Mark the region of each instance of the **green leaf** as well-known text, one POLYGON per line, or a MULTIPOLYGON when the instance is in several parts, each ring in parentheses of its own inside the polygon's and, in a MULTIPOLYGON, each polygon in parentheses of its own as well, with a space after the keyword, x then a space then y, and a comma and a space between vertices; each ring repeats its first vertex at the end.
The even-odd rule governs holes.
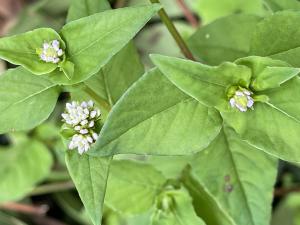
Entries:
POLYGON ((72 0, 69 10, 68 9, 67 22, 69 22, 75 20, 104 11, 110 9, 110 5, 108 1, 106 0, 94 1, 96 0, 72 0))
POLYGON ((71 151, 66 152, 66 161, 67 167, 81 199, 94 225, 101 225, 102 214, 104 197, 105 196, 106 184, 108 176, 111 157, 94 157, 84 154, 80 156, 77 152, 71 151))
POLYGON ((263 2, 262 0, 253 0, 249 1, 239 0, 221 0, 223 1, 215 0, 194 0, 193 3, 194 7, 205 24, 210 22, 218 18, 226 16, 232 14, 243 13, 245 14, 264 15, 263 2))
POLYGON ((209 66, 188 60, 158 55, 152 55, 152 59, 154 63, 170 81, 183 91, 205 105, 212 107, 225 108, 229 108, 228 100, 226 92, 229 87, 235 85, 239 85, 245 87, 249 86, 251 75, 251 70, 245 66, 227 62, 222 64, 219 66, 209 66))
POLYGON ((64 60, 66 61, 61 62, 59 65, 60 68, 59 68, 69 80, 71 80, 73 76, 74 72, 74 64, 72 62, 68 61, 64 60))
MULTIPOLYGON (((100 105, 101 109, 105 109, 107 105, 113 106, 114 104, 129 87, 144 73, 144 68, 141 62, 137 51, 133 43, 129 42, 126 46, 110 59, 110 60, 100 71, 88 79, 84 82, 86 86, 92 90, 99 96, 101 97, 105 105, 100 105)), ((80 0, 78 1, 73 1, 69 13, 73 19, 77 18, 76 16, 81 14, 83 12, 79 12, 81 7, 85 8, 94 9, 96 7, 100 11, 102 11, 110 8, 109 4, 105 1, 86 1, 85 5, 80 7, 80 5, 84 2, 80 0), (72 7, 74 10, 72 11, 72 7)), ((79 99, 85 100, 91 97, 84 92, 77 89, 72 93, 72 97, 79 99)), ((95 13, 95 11, 93 10, 89 13, 95 13)))
POLYGON ((95 146, 94 151, 90 151, 89 154, 96 155, 107 155, 132 153, 137 154, 174 155, 184 155, 194 153, 199 151, 206 147, 210 142, 219 132, 221 123, 219 115, 216 110, 206 107, 190 97, 186 95, 169 82, 157 69, 147 73, 128 90, 113 108, 107 120, 100 133, 100 136, 95 146))
MULTIPOLYGON (((102 158, 85 155, 80 156, 76 153, 72 152, 67 152, 66 157, 66 161, 68 169, 78 191, 81 199, 94 225, 100 225, 101 223, 103 211, 103 205, 109 171, 110 163, 113 157, 102 158)), ((105 0, 106 1, 91 1, 73 0, 69 10, 67 20, 69 21, 93 14, 103 10, 109 7, 109 3, 105 0)), ((77 95, 72 94, 72 98, 78 100, 85 95, 81 93, 83 93, 79 88, 75 88, 77 95)))
POLYGON ((144 69, 139 57, 138 53, 133 43, 131 42, 127 45, 110 60, 97 74, 93 76, 89 79, 85 81, 85 84, 94 91, 100 96, 112 107, 122 95, 135 81, 139 79, 144 72, 144 69))
POLYGON ((42 48, 44 41, 48 42, 53 40, 57 40, 60 42, 62 49, 65 49, 65 45, 63 41, 60 37, 58 33, 52 29, 48 28, 35 29, 35 30, 13 36, 1 38, 0 41, 0 57, 5 60, 9 61, 11 63, 22 66, 34 74, 39 75, 48 73, 54 71, 58 65, 53 63, 47 63, 41 60, 39 56, 36 52, 37 49, 42 48))
POLYGON ((241 14, 239 15, 233 15, 219 19, 205 26, 200 27, 190 38, 187 42, 194 55, 200 60, 210 65, 218 65, 223 62, 228 61, 233 61, 239 58, 244 57, 249 55, 250 47, 250 42, 253 31, 256 25, 261 19, 259 16, 241 14))
POLYGON ((152 219, 152 225, 205 225, 201 218, 197 216, 195 212, 192 204, 192 200, 186 190, 182 188, 183 189, 177 190, 171 190, 165 191, 161 197, 161 207, 163 208, 158 208, 155 212, 152 219))
POLYGON ((180 177, 183 170, 188 164, 190 160, 195 156, 193 155, 189 155, 185 156, 147 156, 146 161, 149 164, 153 166, 158 170, 162 172, 165 177, 169 179, 177 179, 180 177))
POLYGON ((300 67, 300 61, 298 60, 300 55, 300 32, 299 28, 300 24, 300 12, 288 11, 283 11, 274 14, 268 17, 258 24, 254 32, 252 37, 251 50, 251 55, 268 56, 275 59, 279 59, 285 61, 289 63, 295 67, 300 67))
POLYGON ((1 178, 0 185, 0 202, 12 201, 16 201, 21 199, 31 191, 37 183, 43 180, 49 173, 51 169, 52 163, 52 158, 50 153, 46 147, 41 143, 35 140, 31 139, 25 139, 10 147, 0 150, 0 174, 1 178))
POLYGON ((270 58, 253 56, 240 59, 235 62, 236 64, 248 66, 252 71, 252 77, 251 86, 253 90, 257 91, 261 91, 269 89, 274 88, 280 87, 280 85, 298 75, 300 71, 300 69, 291 67, 288 63, 278 60, 274 60, 270 58))
POLYGON ((300 104, 299 100, 300 98, 300 88, 299 90, 300 80, 298 76, 281 85, 281 87, 268 90, 259 93, 268 96, 269 101, 265 103, 257 102, 254 105, 254 110, 250 110, 244 113, 238 112, 222 112, 222 116, 225 122, 230 126, 240 135, 242 139, 247 141, 251 145, 268 153, 275 156, 288 161, 300 162, 300 151, 299 153, 300 140, 298 135, 300 132, 300 123, 299 110, 300 104))
POLYGON ((271 11, 276 12, 276 11, 291 10, 300 10, 300 4, 298 0, 264 0, 264 3, 267 8, 271 11))
POLYGON ((67 43, 68 57, 67 59, 75 64, 74 76, 71 81, 65 78, 58 73, 50 74, 50 77, 56 82, 62 84, 74 84, 85 80, 96 73, 119 51, 127 44, 146 23, 161 7, 159 4, 151 4, 153 5, 136 7, 124 8, 113 10, 108 10, 104 12, 95 14, 69 23, 62 28, 61 33, 62 36, 67 43))
POLYGON ((202 218, 208 225, 236 225, 232 218, 226 212, 208 189, 199 182, 198 178, 193 176, 191 170, 190 166, 183 171, 182 181, 185 187, 188 191, 193 200, 194 209, 198 216, 202 218))
POLYGON ((132 161, 119 160, 111 162, 110 175, 108 181, 106 197, 105 198, 105 203, 112 209, 122 214, 133 215, 143 213, 152 208, 153 207, 156 195, 158 194, 166 180, 162 174, 151 166, 146 164, 132 161))
POLYGON ((277 160, 268 156, 263 152, 249 145, 238 137, 232 129, 225 127, 219 135, 211 144, 207 149, 197 155, 191 163, 192 170, 190 175, 208 191, 222 209, 228 215, 234 220, 234 224, 263 225, 268 225, 270 219, 273 194, 273 186, 276 178, 277 168, 277 160))
POLYGON ((0 105, 0 133, 3 133, 11 131, 28 130, 38 125, 49 117, 50 114, 53 110, 56 104, 60 89, 54 84, 43 76, 36 76, 27 71, 23 68, 19 67, 19 68, 9 70, 0 76, 0 94, 1 98, 0 105))

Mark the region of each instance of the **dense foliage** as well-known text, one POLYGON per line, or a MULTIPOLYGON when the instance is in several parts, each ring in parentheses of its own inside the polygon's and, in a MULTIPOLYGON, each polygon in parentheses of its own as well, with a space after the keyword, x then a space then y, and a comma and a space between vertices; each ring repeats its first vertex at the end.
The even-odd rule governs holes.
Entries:
MULTIPOLYGON (((279 160, 296 164, 300 162, 300 77, 300 2, 293 0, 236 0, 216 1, 209 0, 187 1, 195 14, 199 16, 203 25, 194 28, 175 23, 183 37, 173 29, 171 20, 164 12, 164 7, 171 16, 179 12, 168 11, 170 1, 131 1, 130 7, 111 9, 111 4, 105 0, 73 0, 70 5, 65 26, 48 25, 52 28, 41 28, 43 23, 31 26, 16 26, 9 35, 0 39, 0 57, 12 66, 0 75, 0 133, 9 139, 10 145, 0 147, 0 207, 12 203, 34 201, 34 196, 52 193, 57 204, 62 205, 72 219, 70 224, 144 225, 270 225, 279 160), (181 48, 182 54, 174 51, 174 41, 163 31, 167 40, 155 49, 152 43, 158 33, 145 30, 135 40, 138 47, 146 53, 141 57, 132 39, 151 20, 153 29, 166 29, 158 22, 157 12, 181 48), (72 189, 74 184, 79 195, 84 209, 72 189), (153 41, 143 43, 148 38, 153 41), (53 194, 66 189, 70 190, 53 194)), ((1 224, 10 224, 8 214, 0 215, 1 224)), ((46 0, 34 10, 45 6, 46 0)), ((273 225, 280 220, 274 219, 273 225)))

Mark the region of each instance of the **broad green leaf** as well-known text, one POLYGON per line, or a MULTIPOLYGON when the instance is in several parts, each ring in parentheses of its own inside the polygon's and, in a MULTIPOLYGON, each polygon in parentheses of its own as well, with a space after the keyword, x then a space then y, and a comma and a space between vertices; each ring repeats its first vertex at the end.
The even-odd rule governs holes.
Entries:
POLYGON ((67 22, 69 22, 75 20, 104 11, 105 10, 110 9, 110 5, 108 1, 106 0, 94 1, 96 0, 72 0, 68 13, 67 18, 67 22))
POLYGON ((0 185, 0 202, 12 201, 16 201, 21 199, 31 191, 37 183, 43 180, 47 176, 51 169, 52 163, 52 157, 50 153, 46 147, 41 143, 35 140, 31 139, 25 139, 20 141, 11 147, 0 149, 0 174, 1 178, 0 185))
POLYGON ((268 225, 270 220, 272 199, 273 195, 273 186, 276 178, 277 168, 277 161, 258 149, 253 147, 240 139, 232 129, 225 127, 207 149, 197 155, 191 163, 192 170, 190 175, 211 194, 222 210, 234 220, 233 224, 254 225, 268 225))
POLYGON ((288 63, 279 60, 275 60, 270 58, 264 57, 252 56, 240 59, 234 63, 247 66, 252 69, 252 77, 251 86, 254 91, 261 91, 269 89, 274 88, 280 87, 280 85, 298 75, 300 71, 300 69, 291 67, 288 63))
POLYGON ((111 157, 94 157, 84 154, 80 155, 75 151, 68 151, 66 154, 66 159, 67 167, 72 178, 75 184, 76 188, 83 203, 94 225, 101 225, 102 214, 104 197, 105 196, 106 184, 108 176, 111 157))
POLYGON ((205 224, 200 217, 198 217, 194 210, 192 203, 192 199, 188 193, 185 189, 182 188, 178 190, 169 190, 164 192, 161 201, 158 208, 154 213, 152 220, 152 225, 205 225, 205 224))
POLYGON ((127 45, 110 60, 100 71, 85 82, 86 85, 94 91, 106 101, 110 106, 114 105, 121 96, 135 81, 139 79, 144 72, 143 64, 140 61, 139 56, 136 49, 132 42, 127 45))
MULTIPOLYGON (((100 96, 103 101, 103 105, 100 105, 101 109, 105 109, 107 105, 108 106, 113 106, 113 105, 129 87, 134 82, 144 73, 144 69, 142 64, 140 61, 138 53, 135 47, 131 41, 121 50, 114 56, 110 60, 100 71, 85 81, 85 84, 99 96, 100 96)), ((109 4, 105 1, 98 1, 97 3, 94 1, 88 1, 84 2, 80 0, 81 1, 73 1, 69 14, 70 18, 76 19, 82 12, 76 14, 80 9, 82 7, 88 8, 92 8, 96 7, 98 10, 102 11, 109 8, 109 4), (85 5, 80 7, 79 3, 85 5), (95 4, 99 6, 97 8, 95 4)), ((85 100, 91 97, 83 91, 79 91, 77 87, 73 93, 72 91, 72 97, 79 99, 85 100)), ((93 9, 90 13, 96 13, 93 9)))
POLYGON ((300 32, 299 28, 300 24, 300 12, 290 11, 283 11, 274 14, 268 17, 258 24, 254 32, 252 37, 251 50, 251 55, 267 56, 285 61, 296 67, 300 67, 300 61, 298 60, 300 55, 300 32))
POLYGON ((189 155, 187 156, 148 156, 145 161, 153 166, 158 170, 162 172, 165 177, 169 179, 177 179, 180 177, 183 170, 188 164, 190 160, 194 157, 193 155, 189 155))
POLYGON ((210 22, 218 18, 226 16, 232 14, 242 13, 247 14, 262 15, 264 14, 263 1, 261 0, 253 0, 249 1, 241 0, 221 0, 223 1, 215 0, 194 0, 193 5, 199 15, 202 19, 205 24, 210 22))
POLYGON ((250 83, 251 71, 248 67, 227 62, 222 64, 219 66, 209 66, 196 62, 177 58, 158 55, 152 55, 152 59, 154 63, 170 81, 183 91, 205 105, 212 107, 229 107, 227 94, 227 90, 230 86, 237 85, 248 87, 250 83))
POLYGON ((18 68, 9 70, 0 76, 0 84, 1 82, 0 91, 0 133, 30 129, 38 125, 49 117, 50 114, 53 110, 56 104, 60 89, 52 82, 47 79, 43 76, 36 76, 20 67, 18 68))
POLYGON ((209 189, 202 185, 197 178, 193 176, 191 170, 190 166, 183 171, 182 181, 185 187, 188 191, 193 200, 194 209, 198 216, 204 220, 207 225, 236 225, 232 218, 228 214, 222 207, 216 199, 209 190, 209 189))
POLYGON ((145 24, 161 7, 159 4, 153 4, 149 6, 134 7, 110 10, 92 15, 69 23, 64 26, 61 31, 61 35, 67 44, 68 56, 68 60, 75 64, 74 72, 74 76, 71 81, 70 81, 59 73, 54 73, 49 75, 55 82, 63 84, 74 84, 85 80, 96 73, 119 51, 128 43, 145 24))
POLYGON ((172 84, 156 69, 147 73, 128 90, 113 108, 107 120, 100 133, 100 137, 96 143, 94 151, 90 151, 89 154, 96 155, 107 155, 132 153, 137 154, 174 155, 184 155, 194 153, 199 151, 206 147, 210 142, 219 132, 221 123, 219 115, 215 109, 208 108, 183 93, 172 84))
POLYGON ((63 41, 57 32, 49 28, 40 28, 25 33, 3 38, 0 39, 0 57, 5 60, 9 61, 11 63, 22 66, 33 73, 39 75, 48 73, 54 71, 58 65, 53 63, 47 63, 41 60, 39 56, 36 51, 37 49, 42 48, 44 41, 48 42, 53 40, 57 40, 60 42, 62 49, 65 49, 65 45, 63 41))
POLYGON ((139 214, 145 212, 153 207, 156 195, 160 192, 166 180, 162 174, 151 166, 146 164, 132 161, 118 160, 111 163, 110 174, 108 181, 107 187, 107 191, 105 199, 105 203, 111 208, 116 211, 121 213, 130 215, 139 214))
POLYGON ((250 47, 250 42, 253 31, 256 25, 261 19, 260 17, 253 15, 249 15, 241 14, 239 15, 233 15, 219 19, 205 26, 200 27, 189 39, 187 43, 195 56, 200 60, 210 65, 218 65, 223 62, 228 61, 233 61, 239 58, 244 57, 249 55, 250 47))
POLYGON ((262 0, 264 1, 264 5, 271 11, 276 12, 276 11, 291 10, 300 10, 300 4, 298 0, 262 0))
POLYGON ((278 157, 287 161, 300 162, 300 154, 299 150, 300 142, 298 135, 300 132, 300 119, 299 114, 300 100, 300 88, 299 90, 300 80, 298 76, 281 85, 281 87, 260 92, 260 94, 268 95, 269 101, 265 103, 257 102, 254 105, 254 110, 250 110, 244 113, 238 112, 222 112, 222 116, 225 122, 230 126, 240 135, 242 139, 247 141, 249 144, 270 154, 278 157))
POLYGON ((72 0, 63 0, 65 1, 57 0, 40 0, 36 2, 35 2, 32 4, 29 5, 32 7, 32 10, 39 10, 43 12, 49 16, 58 17, 63 15, 61 14, 65 14, 69 7, 71 1, 74 1, 72 0))
POLYGON ((8 35, 14 35, 19 34, 35 29, 43 27, 46 27, 51 28, 55 30, 59 30, 63 24, 64 22, 64 18, 49 18, 49 15, 45 14, 45 11, 39 11, 35 10, 35 5, 28 5, 30 6, 24 8, 18 15, 18 17, 16 20, 16 24, 9 30, 8 35))
MULTIPOLYGON (((76 153, 69 152, 66 156, 66 160, 68 168, 73 179, 82 201, 94 225, 102 224, 101 223, 103 212, 103 205, 107 182, 111 157, 105 158, 97 158, 87 155, 80 156, 76 153), (89 180, 85 182, 87 176, 89 180), (79 164, 80 164, 80 168, 78 169, 79 164)), ((69 21, 94 14, 103 10, 109 8, 109 4, 106 0, 104 1, 89 1, 73 0, 69 10, 67 20, 69 21)), ((79 88, 75 88, 76 92, 80 95, 76 96, 72 95, 72 99, 80 100, 80 96, 84 96, 79 88)), ((84 99, 85 102, 88 98, 84 99)))

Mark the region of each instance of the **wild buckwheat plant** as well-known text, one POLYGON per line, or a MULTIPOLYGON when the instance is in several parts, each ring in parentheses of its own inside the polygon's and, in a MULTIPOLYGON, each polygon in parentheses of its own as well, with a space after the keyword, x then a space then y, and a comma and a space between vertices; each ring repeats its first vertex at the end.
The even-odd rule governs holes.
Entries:
POLYGON ((39 2, 27 8, 20 17, 20 22, 4 37, 0 38, 0 58, 10 67, 0 75, 0 165, 0 224, 18 224, 146 225, 294 225, 282 214, 292 215, 300 205, 297 194, 287 195, 298 190, 300 153, 300 3, 295 0, 260 0, 254 1, 228 0, 162 1, 162 5, 158 0, 142 1, 72 0, 70 4, 66 1, 51 0, 39 2), (40 203, 48 204, 54 213, 40 212, 40 203), (24 205, 34 212, 27 216, 18 214, 26 212, 24 205), (65 25, 61 22, 66 11, 68 10, 65 25), (57 218, 48 218, 55 214, 59 211, 57 218), (40 28, 48 24, 50 28, 40 28), (62 3, 65 7, 59 10, 62 3))

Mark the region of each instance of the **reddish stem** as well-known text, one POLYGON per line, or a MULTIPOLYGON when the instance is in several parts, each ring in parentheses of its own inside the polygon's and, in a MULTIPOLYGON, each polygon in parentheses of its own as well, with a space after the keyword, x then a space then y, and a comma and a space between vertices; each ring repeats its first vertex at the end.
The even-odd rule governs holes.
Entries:
POLYGON ((188 22, 194 27, 198 27, 199 25, 199 23, 197 19, 191 11, 186 4, 184 0, 177 0, 177 3, 183 12, 188 22))

